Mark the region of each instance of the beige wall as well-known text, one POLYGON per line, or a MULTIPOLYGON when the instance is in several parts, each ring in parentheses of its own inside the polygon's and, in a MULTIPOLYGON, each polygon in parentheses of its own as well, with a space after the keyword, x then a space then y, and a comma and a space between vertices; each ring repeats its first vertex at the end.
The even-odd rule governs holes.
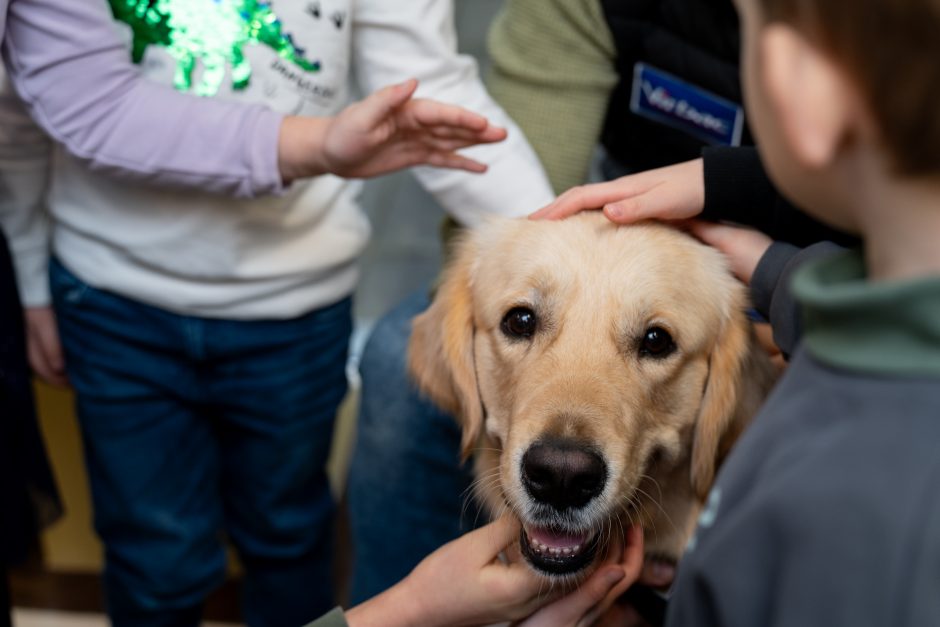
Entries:
POLYGON ((101 547, 93 533, 90 500, 78 427, 72 408, 72 395, 69 391, 39 383, 35 385, 41 424, 53 469, 66 510, 66 516, 48 529, 43 536, 43 547, 47 565, 53 571, 98 571, 101 564, 101 547))

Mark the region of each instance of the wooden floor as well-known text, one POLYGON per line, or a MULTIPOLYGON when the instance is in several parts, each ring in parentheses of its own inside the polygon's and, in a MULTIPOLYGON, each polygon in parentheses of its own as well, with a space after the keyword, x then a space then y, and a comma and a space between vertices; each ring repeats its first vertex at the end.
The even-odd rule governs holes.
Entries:
MULTIPOLYGON (((14 627, 109 627, 109 623, 105 615, 93 613, 80 613, 16 608, 13 612, 13 621, 14 627)), ((227 623, 208 621, 203 623, 203 627, 239 627, 238 623, 227 623)))
MULTIPOLYGON (((81 614, 103 614, 104 608, 101 578, 97 574, 75 573, 51 573, 33 569, 22 569, 10 573, 10 587, 12 604, 15 608, 27 610, 53 610, 81 614)), ((203 616, 206 620, 231 623, 238 623, 242 620, 239 605, 239 581, 233 579, 226 582, 208 598, 203 616)))

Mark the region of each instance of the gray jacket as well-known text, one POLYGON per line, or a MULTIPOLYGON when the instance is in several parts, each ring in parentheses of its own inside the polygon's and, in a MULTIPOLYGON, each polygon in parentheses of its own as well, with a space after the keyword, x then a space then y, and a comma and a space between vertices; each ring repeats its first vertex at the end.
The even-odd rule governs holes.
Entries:
POLYGON ((844 254, 798 270, 793 291, 804 307, 805 333, 786 374, 751 427, 726 460, 680 568, 667 617, 668 626, 720 625, 728 627, 903 626, 940 625, 940 363, 940 277, 901 283, 866 283, 859 254, 844 254))

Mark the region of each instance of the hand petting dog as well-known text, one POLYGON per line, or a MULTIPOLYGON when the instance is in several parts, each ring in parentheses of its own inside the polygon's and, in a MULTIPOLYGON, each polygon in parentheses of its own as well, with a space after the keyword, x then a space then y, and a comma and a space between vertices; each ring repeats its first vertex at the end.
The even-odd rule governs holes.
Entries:
POLYGON ((619 224, 631 224, 644 220, 652 219, 676 222, 704 242, 720 250, 730 261, 732 272, 745 283, 749 283, 757 264, 773 241, 754 229, 707 223, 693 219, 703 211, 705 200, 704 170, 703 159, 699 159, 625 176, 611 181, 575 187, 563 193, 554 201, 530 215, 530 219, 562 219, 585 210, 601 209, 608 219, 619 224))
POLYGON ((350 627, 394 627, 412 625, 431 627, 482 625, 511 621, 518 627, 562 627, 591 625, 604 614, 617 597, 638 578, 643 562, 643 532, 637 527, 629 529, 624 543, 611 552, 604 564, 574 591, 562 596, 563 590, 547 588, 544 580, 521 561, 506 561, 505 556, 520 537, 520 523, 512 517, 503 517, 442 547, 423 560, 407 577, 394 587, 347 612, 346 619, 350 627))

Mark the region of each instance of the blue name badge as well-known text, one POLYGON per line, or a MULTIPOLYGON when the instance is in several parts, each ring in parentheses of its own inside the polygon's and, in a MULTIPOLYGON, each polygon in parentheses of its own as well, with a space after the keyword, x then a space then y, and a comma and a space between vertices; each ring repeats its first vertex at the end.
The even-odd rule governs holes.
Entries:
POLYGON ((744 122, 743 109, 738 105, 703 89, 643 63, 637 63, 635 67, 631 99, 631 112, 688 133, 710 144, 739 146, 744 122))

